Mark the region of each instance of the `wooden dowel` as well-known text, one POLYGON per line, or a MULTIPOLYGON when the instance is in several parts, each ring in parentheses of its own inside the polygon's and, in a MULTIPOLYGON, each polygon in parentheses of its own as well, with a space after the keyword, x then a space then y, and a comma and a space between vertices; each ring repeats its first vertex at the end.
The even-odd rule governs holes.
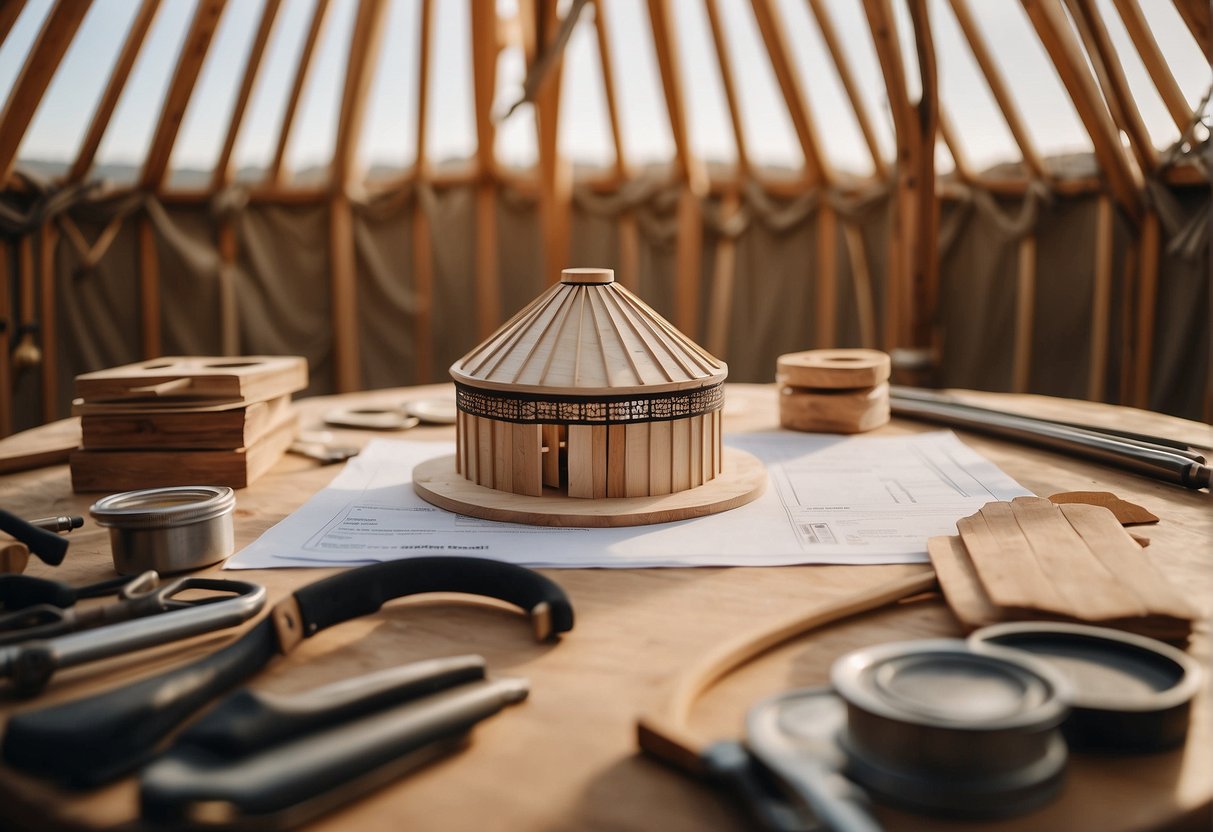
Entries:
POLYGON ((1090 363, 1087 398, 1093 401, 1104 401, 1106 394, 1106 380, 1111 292, 1113 248, 1113 214, 1111 200, 1106 196, 1101 196, 1097 203, 1094 261, 1094 278, 1091 313, 1092 324, 1090 339, 1090 363))
POLYGON ((1012 392, 1025 394, 1030 388, 1030 380, 1035 310, 1036 260, 1037 248, 1035 235, 1028 234, 1019 240, 1018 253, 1012 375, 1012 392))

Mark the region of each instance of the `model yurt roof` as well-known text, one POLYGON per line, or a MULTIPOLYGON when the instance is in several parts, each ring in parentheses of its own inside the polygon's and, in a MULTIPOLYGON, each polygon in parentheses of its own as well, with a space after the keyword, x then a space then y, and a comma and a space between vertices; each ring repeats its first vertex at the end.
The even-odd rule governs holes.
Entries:
POLYGON ((485 389, 576 394, 625 394, 681 390, 719 383, 727 377, 727 366, 694 343, 644 302, 614 281, 612 269, 565 269, 560 282, 549 289, 453 366, 450 373, 458 382, 485 389))

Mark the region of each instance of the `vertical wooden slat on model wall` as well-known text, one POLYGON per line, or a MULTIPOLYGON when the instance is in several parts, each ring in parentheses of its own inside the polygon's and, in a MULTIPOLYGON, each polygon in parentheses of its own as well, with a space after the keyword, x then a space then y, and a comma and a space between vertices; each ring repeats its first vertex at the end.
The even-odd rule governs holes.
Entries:
POLYGON ((415 304, 414 326, 415 330, 416 380, 419 384, 430 382, 433 359, 433 261, 430 225, 423 190, 428 187, 429 168, 427 139, 429 106, 429 69, 432 38, 433 0, 421 0, 419 12, 418 85, 418 106, 415 137, 416 155, 414 166, 414 197, 411 215, 411 230, 413 249, 413 273, 415 304))
POLYGON ((11 248, 5 240, 0 239, 0 321, 3 325, 0 329, 0 437, 6 436, 12 433, 12 382, 11 371, 12 335, 14 331, 14 318, 11 307, 12 289, 11 248))
POLYGON ((1111 201, 1107 196, 1100 194, 1097 204, 1094 261, 1094 280, 1092 298, 1090 348, 1090 361, 1087 398, 1093 401, 1104 401, 1106 394, 1106 381, 1113 258, 1113 209, 1111 201))
POLYGON ((1036 267, 1036 240, 1034 235, 1028 234, 1019 241, 1017 270, 1015 320, 1012 371, 1012 392, 1023 393, 1029 391, 1032 350, 1032 337, 1034 325, 1036 267))
MULTIPOLYGON (((40 327, 42 352, 41 376, 43 420, 48 422, 58 418, 58 396, 57 373, 58 368, 56 318, 55 250, 58 239, 57 229, 53 221, 43 224, 40 233, 39 272, 40 327)), ((7 356, 0 356, 2 361, 7 356)))
POLYGON ((153 358, 161 355, 160 274, 153 226, 146 214, 141 214, 137 221, 139 261, 140 265, 139 284, 141 335, 141 351, 143 359, 153 358))

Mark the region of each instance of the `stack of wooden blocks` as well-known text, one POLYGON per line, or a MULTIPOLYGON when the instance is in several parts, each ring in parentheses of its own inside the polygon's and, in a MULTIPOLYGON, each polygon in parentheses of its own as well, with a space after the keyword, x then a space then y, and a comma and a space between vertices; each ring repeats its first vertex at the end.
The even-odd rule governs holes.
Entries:
POLYGON ((116 491, 185 485, 213 485, 244 488, 273 466, 294 440, 297 424, 290 394, 307 387, 307 360, 294 356, 252 356, 244 357, 179 357, 163 358, 77 376, 75 410, 81 416, 82 448, 71 455, 72 488, 77 492, 116 491))

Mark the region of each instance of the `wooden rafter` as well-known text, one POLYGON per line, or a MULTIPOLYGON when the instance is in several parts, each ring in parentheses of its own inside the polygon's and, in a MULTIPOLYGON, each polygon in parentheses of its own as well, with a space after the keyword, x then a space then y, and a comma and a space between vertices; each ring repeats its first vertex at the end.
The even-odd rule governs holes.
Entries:
POLYGON ((1089 59, 1096 72, 1104 97, 1116 123, 1128 136, 1130 144, 1142 172, 1150 174, 1158 165, 1158 155, 1146 126, 1134 101, 1134 97, 1108 32, 1092 0, 1066 0, 1072 17, 1084 43, 1089 59))
POLYGON ((705 7, 716 53, 736 148, 739 171, 743 177, 749 176, 751 172, 748 150, 731 54, 720 16, 717 0, 704 0, 705 7))
POLYGON ((1058 0, 1021 0, 1040 39, 1051 59, 1092 141, 1096 157, 1116 201, 1135 223, 1141 212, 1141 201, 1138 184, 1121 145, 1118 132, 1100 96, 1095 80, 1091 75, 1079 45, 1058 0))
POLYGON ((11 30, 24 9, 26 4, 26 0, 10 0, 0 5, 0 45, 4 45, 3 44, 11 30))
POLYGON ((25 61, 0 115, 0 181, 0 185, 7 181, 13 169, 21 143, 49 85, 91 4, 80 0, 57 0, 44 22, 28 53, 25 61))
POLYGON ((273 31, 281 4, 281 0, 266 0, 259 25, 247 59, 243 76, 221 151, 214 170, 211 185, 213 190, 220 190, 232 182, 232 170, 231 161, 234 149, 249 101, 258 76, 265 50, 273 31))
POLYGON ((302 46, 278 137, 274 154, 266 175, 266 181, 279 185, 285 182, 286 174, 284 163, 286 151, 303 91, 310 71, 312 58, 327 18, 330 0, 317 0, 310 25, 302 46))
POLYGON ((912 129, 912 106, 908 97, 904 66, 893 14, 888 0, 864 0, 864 7, 881 69, 895 129, 899 169, 910 165, 912 129))
POLYGON ((496 4, 495 0, 469 0, 473 67, 473 91, 477 141, 477 167, 479 176, 476 191, 476 247, 475 270, 477 336, 483 338, 489 336, 501 321, 501 295, 497 248, 495 128, 491 112, 496 86, 496 71, 499 47, 496 4))
POLYGON ((1156 212, 1148 212, 1144 215, 1138 245, 1138 295, 1134 304, 1136 313, 1132 376, 1132 405, 1141 408, 1148 408, 1150 403, 1150 387, 1156 312, 1157 306, 1161 240, 1160 220, 1156 212))
POLYGON ((58 343, 56 321, 57 304, 56 299, 55 251, 59 237, 56 225, 51 221, 42 226, 39 238, 39 281, 40 339, 42 351, 41 370, 41 390, 43 421, 50 421, 59 417, 58 398, 58 343))
POLYGON ((912 192, 916 200, 911 236, 912 270, 911 344, 920 347, 935 346, 934 318, 938 302, 938 223, 939 205, 935 192, 935 149, 939 120, 938 78, 932 30, 926 0, 911 0, 908 5, 914 31, 921 84, 921 97, 915 109, 917 136, 915 141, 917 154, 912 192))
POLYGON ((132 21, 125 41, 90 123, 74 162, 67 175, 67 182, 79 182, 85 178, 92 166, 96 153, 151 26, 160 7, 160 0, 144 0, 132 21))
POLYGON ((1020 111, 1011 95, 1003 75, 994 60, 988 44, 974 18, 967 0, 951 0, 952 10, 974 57, 1021 153, 1025 165, 1034 177, 1045 179, 1049 177, 1047 169, 1032 140, 1020 111))
POLYGON ((1193 113, 1153 35, 1137 0, 1113 0, 1126 29, 1138 52, 1175 125, 1181 134, 1189 128, 1193 113))
POLYGON ((3 358, 0 362, 0 438, 9 435, 12 431, 12 367, 11 354, 13 326, 13 318, 11 306, 13 291, 11 270, 12 252, 8 242, 0 237, 0 319, 4 324, 0 329, 0 354, 3 358))
POLYGON ((949 115, 940 102, 938 115, 939 133, 948 149, 954 163, 957 176, 966 183, 972 183, 976 181, 976 177, 968 160, 962 144, 949 115))
POLYGON ((1094 277, 1091 307, 1090 352, 1087 398, 1093 401, 1105 401, 1108 357, 1114 249, 1114 220, 1112 204, 1106 195, 1101 195, 1097 202, 1096 226, 1094 260, 1094 277))
MULTIPOLYGON (((572 183, 570 166, 559 150, 560 93, 563 80, 563 55, 558 55, 536 91, 534 99, 538 153, 540 217, 544 250, 544 268, 548 284, 559 282, 561 270, 569 264, 568 229, 571 206, 572 183)), ((529 69, 539 60, 544 48, 555 40, 560 23, 555 0, 529 0, 519 5, 523 18, 524 48, 529 69)))
POLYGON ((610 37, 605 19, 604 7, 600 0, 595 0, 595 23, 596 41, 599 54, 600 69, 615 154, 615 174, 621 181, 629 176, 628 159, 622 134, 614 76, 613 59, 610 43, 610 37))
POLYGON ((139 291, 141 330, 141 349, 143 359, 159 357, 161 352, 160 276, 154 229, 148 216, 144 214, 137 219, 139 270, 139 291))
POLYGON ((879 148, 873 124, 867 108, 863 103, 847 51, 843 48, 831 15, 823 0, 808 0, 841 82, 850 102, 871 157, 875 174, 880 179, 887 179, 888 169, 879 148))
POLYGON ((673 28, 673 10, 668 0, 649 0, 648 4, 654 41, 671 130, 674 137, 677 163, 683 186, 679 195, 677 211, 676 264, 674 303, 674 324, 691 338, 698 338, 700 293, 702 280, 702 219, 700 198, 707 192, 707 177, 690 144, 689 129, 675 35, 673 28))
POLYGON ((164 181, 177 135, 216 30, 228 0, 199 0, 190 28, 180 52, 175 70, 145 160, 140 180, 142 187, 151 190, 158 190, 164 181))
POLYGON ((751 4, 785 103, 788 109, 804 157, 807 174, 811 184, 818 184, 828 187, 834 182, 834 175, 822 149, 821 144, 804 89, 794 63, 783 25, 774 6, 774 0, 751 0, 751 4))
POLYGON ((1207 0, 1174 0, 1175 7, 1207 59, 1213 60, 1213 10, 1207 0))
POLYGON ((361 0, 353 28, 332 163, 332 187, 339 191, 349 186, 357 173, 354 162, 365 119, 366 103, 372 78, 382 44, 382 36, 385 28, 382 24, 386 14, 387 0, 361 0))
MULTIPOLYGON (((411 215, 411 225, 413 260, 413 274, 416 314, 414 323, 417 381, 422 383, 429 382, 433 355, 433 263, 429 221, 424 204, 420 198, 415 198, 411 215)), ((415 137, 416 155, 414 174, 417 188, 428 187, 429 168, 426 138, 429 108, 429 73, 433 18, 433 0, 421 0, 419 12, 418 81, 418 106, 415 137)))

